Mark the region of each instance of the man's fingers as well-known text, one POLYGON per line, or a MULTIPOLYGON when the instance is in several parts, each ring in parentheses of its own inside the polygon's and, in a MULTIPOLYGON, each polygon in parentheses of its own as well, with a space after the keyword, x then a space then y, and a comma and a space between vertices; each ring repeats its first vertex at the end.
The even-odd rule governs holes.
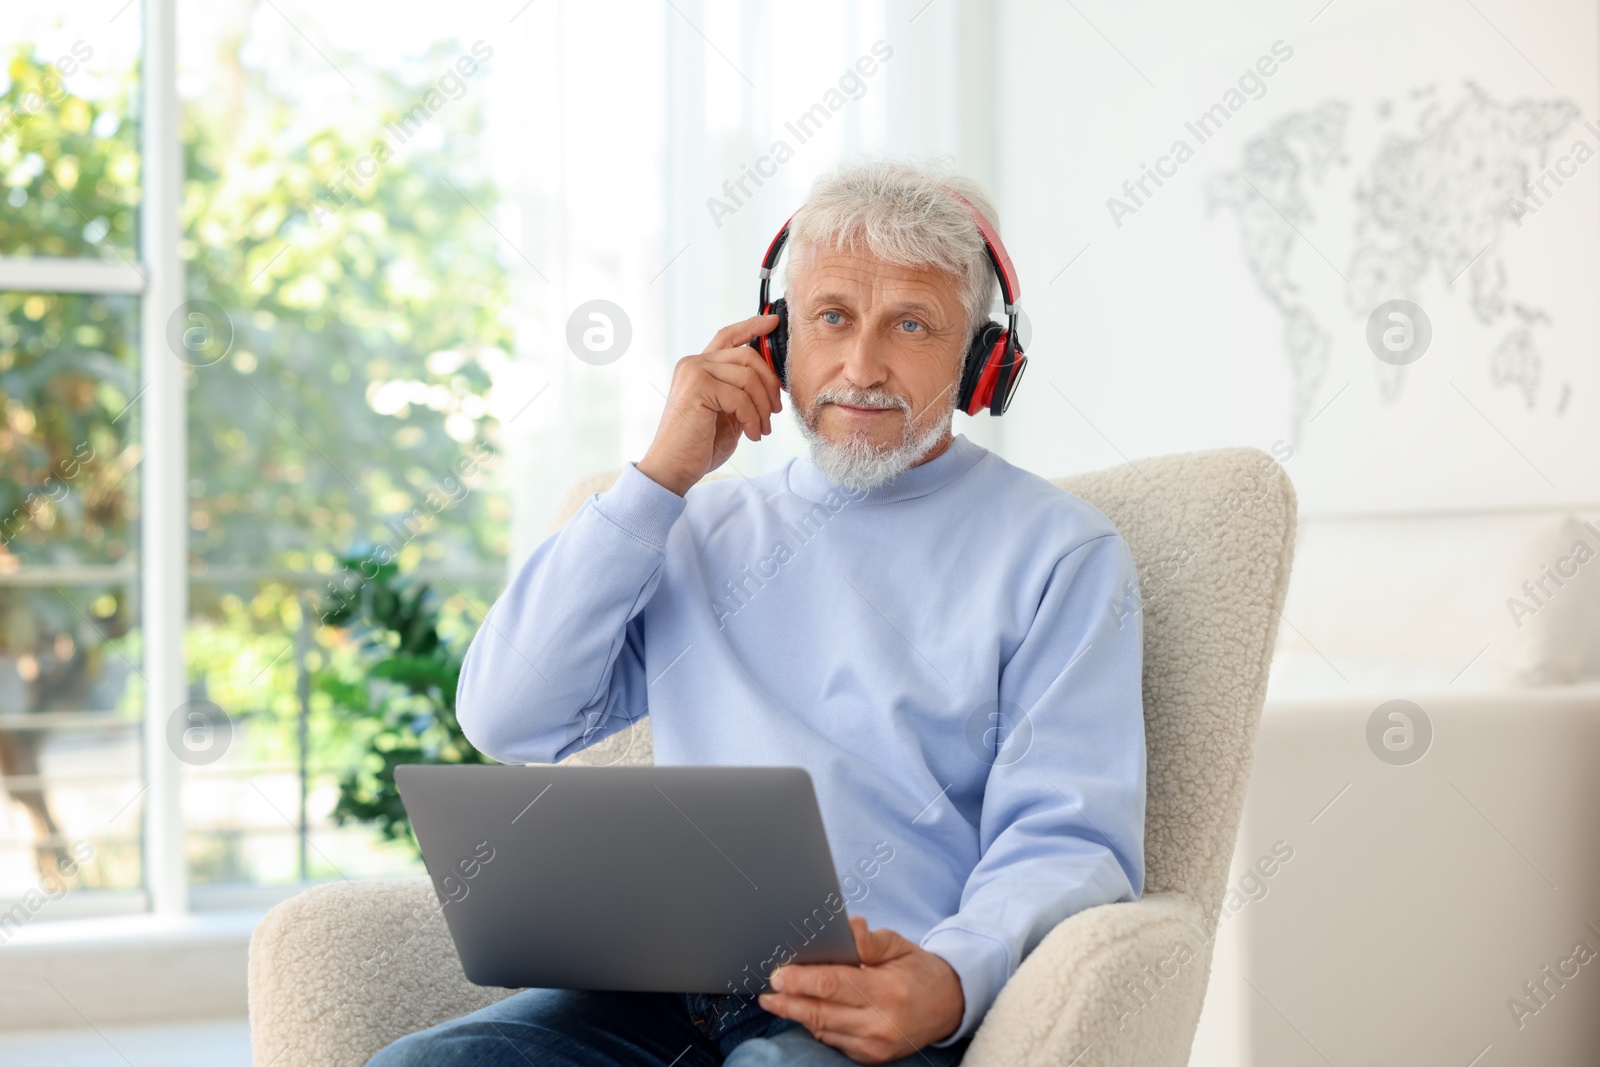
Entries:
POLYGON ((896 931, 888 928, 869 929, 867 920, 861 916, 851 916, 849 921, 859 959, 862 966, 878 965, 903 955, 915 946, 896 931))
POLYGON ((859 960, 864 965, 875 962, 877 955, 867 921, 864 917, 858 915, 849 917, 849 923, 859 960))
POLYGON ((763 434, 772 432, 770 421, 773 399, 764 381, 754 368, 736 363, 705 363, 704 368, 710 376, 741 390, 750 398, 753 408, 758 412, 763 434))
POLYGON ((759 378, 772 411, 782 411, 781 384, 775 372, 762 355, 745 346, 738 346, 704 354, 700 357, 702 362, 708 365, 727 365, 747 367, 754 371, 759 378))
POLYGON ((914 1047, 882 1014, 869 1006, 858 1007, 786 994, 764 994, 761 1007, 773 1014, 798 1022, 820 1041, 840 1050, 858 1063, 883 1062, 906 1054, 914 1047))
POLYGON ((841 1036, 860 1038, 866 1036, 862 1029, 874 1021, 881 1022, 882 1018, 869 1007, 840 1004, 832 1001, 788 994, 768 994, 772 999, 763 1001, 763 1007, 770 1012, 799 1022, 814 1034, 820 1031, 825 1031, 841 1036))
MULTIPOLYGON (((753 440, 760 440, 763 417, 748 392, 737 385, 726 382, 700 365, 691 372, 702 379, 685 385, 686 398, 717 415, 730 415, 753 440)), ((680 417, 691 418, 691 408, 685 405, 673 405, 669 400, 669 409, 680 417)), ((701 431, 700 436, 709 441, 716 437, 714 421, 710 434, 701 431)))
POLYGON ((716 403, 718 410, 735 418, 752 441, 758 441, 763 435, 763 417, 747 390, 712 376, 712 381, 708 384, 707 393, 716 403))
POLYGON ((854 966, 825 964, 784 965, 773 972, 773 988, 782 994, 858 1006, 868 1004, 867 998, 862 991, 862 969, 854 966))
POLYGON ((718 331, 702 352, 703 354, 747 344, 753 338, 770 332, 777 324, 778 318, 776 314, 763 315, 759 314, 726 326, 718 331))

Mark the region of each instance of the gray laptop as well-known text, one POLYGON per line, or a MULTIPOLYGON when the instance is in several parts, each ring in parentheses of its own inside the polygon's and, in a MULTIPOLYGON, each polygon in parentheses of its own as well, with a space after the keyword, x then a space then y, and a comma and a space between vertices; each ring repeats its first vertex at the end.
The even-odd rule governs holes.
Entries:
POLYGON ((643 767, 402 765, 396 780, 468 980, 482 986, 754 994, 767 989, 767 975, 782 962, 856 964, 858 960, 810 775, 801 767, 643 767))

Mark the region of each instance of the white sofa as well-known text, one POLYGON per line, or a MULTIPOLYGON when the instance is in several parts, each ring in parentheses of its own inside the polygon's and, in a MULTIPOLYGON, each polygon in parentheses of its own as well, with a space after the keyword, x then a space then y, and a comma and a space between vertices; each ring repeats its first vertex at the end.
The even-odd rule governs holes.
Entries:
POLYGON ((1600 550, 1600 532, 1559 511, 1305 520, 1297 542, 1296 563, 1230 880, 1238 907, 1226 918, 1195 1064, 1252 1067, 1381 1063, 1578 1067, 1600 1061, 1600 957, 1548 979, 1580 942, 1600 954, 1600 671, 1600 553, 1558 585, 1546 579, 1536 605, 1525 590, 1583 539, 1600 550), (1377 757, 1366 731, 1376 709, 1394 699, 1420 706, 1433 728, 1426 754, 1408 765, 1377 757), (1240 887, 1249 867, 1281 840, 1295 853, 1273 876, 1240 887), (1545 981, 1542 1005, 1523 983, 1545 981), (1534 615, 1507 606, 1514 599, 1538 608, 1534 615))
POLYGON ((1514 690, 1412 690, 1403 697, 1423 708, 1434 730, 1428 753, 1410 765, 1391 765, 1375 757, 1367 742, 1368 720, 1390 694, 1274 702, 1263 716, 1239 845, 1240 857, 1254 857, 1281 839, 1291 844, 1295 857, 1267 882, 1267 893, 1239 910, 1244 972, 1255 988, 1245 991, 1245 1067, 1304 1067, 1368 1063, 1443 1064, 1499 1064, 1590 1067, 1600 1059, 1600 956, 1572 969, 1576 976, 1550 983, 1544 1007, 1523 986, 1571 955, 1578 941, 1600 954, 1600 684, 1514 690), (1511 1011, 1511 997, 1539 1009, 1532 1015, 1511 1011))

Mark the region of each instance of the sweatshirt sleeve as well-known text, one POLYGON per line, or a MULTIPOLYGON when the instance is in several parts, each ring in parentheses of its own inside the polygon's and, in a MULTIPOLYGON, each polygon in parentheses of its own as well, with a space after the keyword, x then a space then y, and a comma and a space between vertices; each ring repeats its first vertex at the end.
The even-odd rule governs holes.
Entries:
POLYGON ((456 715, 467 740, 484 753, 504 763, 553 763, 626 727, 648 711, 641 612, 659 583, 668 533, 686 506, 686 499, 655 482, 629 462, 609 491, 592 495, 567 524, 547 539, 522 563, 469 644, 458 683, 456 715))
POLYGON ((971 1034, 1022 960, 1060 921, 1090 906, 1137 899, 1143 890, 1146 760, 1142 692, 1142 615, 1133 560, 1121 536, 1111 533, 1086 542, 1063 556, 1053 569, 1029 631, 1001 672, 1000 708, 1018 710, 987 776, 980 825, 981 858, 964 885, 959 911, 925 934, 921 946, 945 959, 959 975, 966 1011, 956 1032, 933 1044, 943 1048, 971 1034))

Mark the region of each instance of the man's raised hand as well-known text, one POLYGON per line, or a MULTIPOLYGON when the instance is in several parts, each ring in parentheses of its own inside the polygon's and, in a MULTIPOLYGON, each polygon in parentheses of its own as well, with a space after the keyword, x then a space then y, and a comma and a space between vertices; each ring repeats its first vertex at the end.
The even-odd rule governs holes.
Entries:
POLYGON ((636 467, 653 480, 680 495, 727 460, 735 450, 741 433, 756 442, 771 431, 771 415, 782 410, 780 382, 764 358, 746 342, 776 328, 778 315, 758 315, 722 328, 700 354, 685 357, 676 364, 663 416, 651 445, 636 467))

